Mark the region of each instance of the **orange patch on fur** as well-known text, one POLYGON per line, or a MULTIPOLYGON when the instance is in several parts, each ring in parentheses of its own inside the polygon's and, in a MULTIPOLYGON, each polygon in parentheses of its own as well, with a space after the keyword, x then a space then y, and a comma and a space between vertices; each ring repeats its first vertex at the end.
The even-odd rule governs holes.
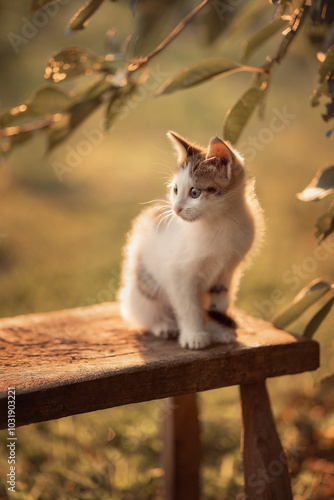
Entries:
POLYGON ((215 157, 224 158, 228 161, 229 160, 231 155, 229 150, 227 146, 223 143, 221 142, 218 142, 210 144, 207 155, 207 158, 215 156, 215 157))

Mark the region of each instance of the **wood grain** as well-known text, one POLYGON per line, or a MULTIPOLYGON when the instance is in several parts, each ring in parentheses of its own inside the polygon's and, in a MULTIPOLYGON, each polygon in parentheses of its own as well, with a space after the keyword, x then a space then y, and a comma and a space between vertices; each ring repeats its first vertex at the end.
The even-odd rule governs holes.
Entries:
POLYGON ((290 480, 287 465, 287 461, 278 436, 272 414, 269 400, 264 381, 252 384, 241 385, 241 393, 243 424, 243 438, 242 443, 246 499, 251 500, 292 500, 290 480))
POLYGON ((165 500, 200 500, 200 458, 201 454, 200 433, 200 428, 198 416, 197 399, 196 393, 168 398, 166 419, 164 427, 164 434, 163 463, 165 474, 165 500))
POLYGON ((94 306, 56 312, 21 316, 0 320, 0 345, 1 357, 0 380, 0 428, 6 428, 7 387, 16 387, 17 399, 16 419, 18 425, 58 418, 70 415, 132 403, 174 396, 228 386, 255 382, 265 378, 317 369, 319 363, 319 347, 315 341, 298 338, 275 328, 269 323, 238 313, 236 319, 241 326, 237 330, 237 342, 229 345, 215 345, 200 351, 191 351, 181 348, 176 340, 161 340, 148 333, 129 330, 122 320, 117 303, 107 303, 94 306))

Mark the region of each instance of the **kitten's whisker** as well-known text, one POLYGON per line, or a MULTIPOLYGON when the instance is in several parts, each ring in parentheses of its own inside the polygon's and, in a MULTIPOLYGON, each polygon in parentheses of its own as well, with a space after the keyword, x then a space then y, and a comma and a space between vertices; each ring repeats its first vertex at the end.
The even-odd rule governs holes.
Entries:
POLYGON ((169 188, 171 188, 173 185, 174 176, 170 176, 172 177, 166 177, 166 182, 163 184, 169 188))
POLYGON ((160 213, 156 218, 155 220, 157 221, 161 220, 160 221, 166 217, 169 213, 170 212, 167 211, 160 213))
POLYGON ((169 216, 169 222, 168 220, 166 229, 167 231, 169 227, 174 218, 174 213, 171 213, 169 216))
POLYGON ((169 209, 171 208, 166 206, 164 211, 160 214, 157 217, 157 219, 161 218, 167 215, 171 215, 173 213, 171 209, 169 209))
POLYGON ((162 169, 158 170, 155 170, 155 172, 159 174, 162 173, 167 174, 174 175, 174 171, 173 170, 170 166, 169 164, 161 163, 156 163, 153 165, 159 166, 159 165, 165 168, 166 170, 163 171, 162 169))
POLYGON ((166 230, 167 229, 172 219, 173 212, 171 210, 166 212, 162 214, 161 213, 160 219, 158 223, 158 224, 157 228, 159 229, 161 224, 163 224, 166 220, 171 219, 168 222, 167 226, 166 230))
POLYGON ((145 202, 141 202, 140 205, 151 204, 149 203, 159 202, 166 203, 166 199, 155 199, 145 202))
POLYGON ((170 206, 166 204, 164 207, 159 207, 163 209, 163 211, 156 217, 159 218, 160 218, 167 215, 171 215, 173 212, 173 211, 170 206))
POLYGON ((170 165, 169 163, 155 162, 154 165, 156 166, 160 166, 165 167, 170 171, 172 171, 173 170, 170 165))
POLYGON ((152 147, 155 149, 159 152, 164 154, 165 155, 169 155, 169 152, 165 150, 158 147, 157 145, 153 144, 152 143, 152 147))
POLYGON ((171 170, 166 170, 162 171, 158 171, 157 173, 161 175, 158 176, 163 178, 168 176, 169 177, 173 177, 175 174, 176 173, 171 170))

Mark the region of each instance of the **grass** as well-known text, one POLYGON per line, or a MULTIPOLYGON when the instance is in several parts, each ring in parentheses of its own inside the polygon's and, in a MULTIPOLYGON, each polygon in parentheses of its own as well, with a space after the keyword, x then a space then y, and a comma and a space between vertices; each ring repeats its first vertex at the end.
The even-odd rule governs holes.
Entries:
MULTIPOLYGON (((249 76, 235 75, 170 97, 134 102, 129 116, 117 122, 114 130, 69 168, 60 182, 55 171, 55 163, 69 166, 69 153, 78 152, 82 143, 93 130, 100 130, 101 112, 91 118, 64 144, 46 158, 43 137, 23 146, 9 158, 0 171, 1 220, 0 233, 7 236, 0 239, 0 317, 86 305, 114 299, 117 290, 122 248, 133 218, 148 200, 161 197, 176 162, 165 134, 171 128, 203 145, 214 135, 220 135, 225 112, 247 87, 249 76)), ((326 126, 308 103, 317 66, 304 57, 303 47, 297 45, 277 73, 269 95, 265 120, 261 121, 255 116, 241 137, 240 148, 252 160, 247 163, 257 182, 257 191, 267 219, 267 234, 263 250, 243 279, 238 305, 252 313, 269 319, 290 301, 297 291, 319 275, 333 281, 332 253, 310 270, 306 260, 313 257, 316 243, 312 234, 313 222, 326 209, 327 201, 305 205, 296 200, 295 193, 303 189, 318 169, 332 163, 332 147, 325 135, 326 126), (276 111, 283 112, 285 108, 293 118, 265 144, 261 139, 276 111), (261 147, 254 150, 254 137, 261 147)), ((25 427, 18 430, 18 493, 9 496, 11 500, 104 499, 162 499, 162 472, 159 456, 161 448, 160 432, 165 403, 161 401, 108 410, 25 427)), ((332 372, 333 348, 331 327, 333 314, 316 335, 323 345, 322 368, 316 376, 307 374, 270 381, 269 386, 281 435, 289 454, 296 500, 333 499, 333 384, 330 378, 321 385, 318 380, 332 372)), ((231 388, 200 394, 203 435, 203 495, 206 500, 241 498, 242 478, 239 449, 240 431, 240 412, 237 388, 231 388)), ((70 7, 63 5, 63 11, 15 55, 3 40, 5 79, 0 89, 2 104, 14 105, 24 100, 38 83, 47 57, 55 48, 72 44, 89 46, 93 38, 94 50, 102 52, 101 34, 109 27, 109 20, 101 13, 85 33, 70 41, 59 34, 65 21, 71 16, 70 7)), ((203 48, 189 54, 189 47, 196 47, 195 34, 189 31, 153 65, 156 86, 187 63, 208 54, 203 48)), ((20 2, 14 1, 4 9, 1 20, 3 31, 20 31, 24 8, 20 2)), ((105 7, 113 10, 113 21, 127 33, 130 18, 114 3, 105 7)), ((218 45, 210 49, 210 55, 234 55, 238 44, 234 41, 231 45, 218 45)), ((4 451, 0 459, 0 473, 3 483, 9 468, 4 451)))

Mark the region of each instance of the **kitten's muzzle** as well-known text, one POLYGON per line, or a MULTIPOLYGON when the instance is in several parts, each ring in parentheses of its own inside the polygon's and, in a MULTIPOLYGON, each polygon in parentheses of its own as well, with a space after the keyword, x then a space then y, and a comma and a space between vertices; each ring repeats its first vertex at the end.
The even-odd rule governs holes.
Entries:
POLYGON ((182 209, 182 207, 175 206, 173 209, 176 214, 179 215, 181 213, 182 209))

